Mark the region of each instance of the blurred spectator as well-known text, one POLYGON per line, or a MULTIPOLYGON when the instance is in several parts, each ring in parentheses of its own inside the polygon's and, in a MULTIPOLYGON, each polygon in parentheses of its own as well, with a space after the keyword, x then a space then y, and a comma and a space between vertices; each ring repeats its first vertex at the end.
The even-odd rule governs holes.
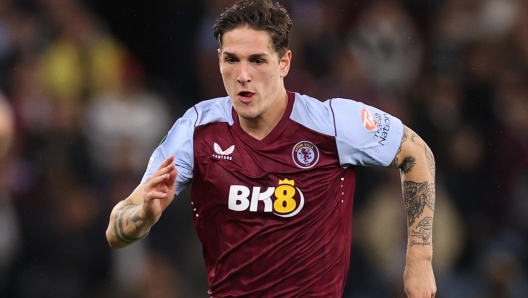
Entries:
POLYGON ((10 105, 0 92, 0 296, 6 296, 8 275, 12 267, 15 263, 17 252, 20 247, 20 241, 18 221, 14 208, 9 187, 9 162, 6 158, 12 142, 14 133, 14 118, 10 105))
POLYGON ((144 170, 149 157, 155 147, 161 140, 170 127, 171 123, 169 119, 170 111, 164 100, 154 92, 146 90, 141 65, 131 58, 123 74, 119 89, 102 93, 90 100, 86 108, 84 130, 89 140, 89 147, 91 158, 95 163, 99 174, 111 174, 126 171, 131 171, 139 176, 144 170))
POLYGON ((373 81, 376 87, 386 93, 393 94, 398 91, 406 90, 416 77, 421 69, 423 53, 423 45, 414 21, 402 5, 402 1, 392 0, 377 0, 370 3, 368 8, 363 12, 358 21, 350 31, 348 47, 358 58, 359 63, 373 81))
POLYGON ((328 74, 333 60, 338 54, 343 45, 340 29, 344 16, 339 12, 342 4, 340 1, 293 1, 292 5, 294 17, 293 21, 296 27, 298 38, 302 38, 302 43, 296 43, 299 47, 296 54, 299 55, 300 67, 305 69, 318 78, 328 74))
POLYGON ((13 138, 15 126, 14 128, 14 118, 12 110, 10 105, 5 98, 1 92, 0 94, 0 162, 4 157, 4 156, 9 149, 13 138))
POLYGON ((44 90, 51 98, 62 101, 72 101, 85 100, 104 91, 116 91, 120 86, 120 81, 125 63, 126 51, 120 44, 105 31, 99 19, 77 1, 52 0, 48 1, 41 1, 54 30, 51 42, 43 53, 40 60, 40 74, 44 90))
POLYGON ((2 1, 0 4, 0 88, 5 88, 7 84, 7 80, 8 72, 7 72, 9 60, 14 53, 13 31, 11 27, 9 16, 13 15, 13 10, 11 7, 11 1, 2 1))
POLYGON ((320 83, 326 87, 318 91, 320 98, 331 98, 336 96, 357 100, 375 106, 378 102, 379 96, 375 85, 365 72, 361 64, 359 56, 355 55, 346 49, 342 49, 339 53, 336 53, 333 60, 330 65, 330 69, 329 73, 321 78, 320 83))
MULTIPOLYGON (((516 45, 520 50, 523 55, 522 58, 524 61, 524 65, 528 64, 528 38, 527 40, 528 32, 528 19, 525 17, 518 17, 513 31, 514 39, 516 45)), ((526 1, 522 1, 518 10, 519 16, 525 16, 528 12, 528 4, 526 1)))
MULTIPOLYGON (((501 212, 502 217, 514 224, 521 218, 510 218, 511 214, 503 214, 508 208, 510 212, 513 210, 507 207, 512 203, 513 193, 519 183, 527 173, 528 163, 528 101, 525 70, 527 66, 524 64, 518 65, 505 65, 499 71, 500 76, 498 77, 496 93, 494 99, 494 110, 497 123, 494 133, 494 146, 493 150, 496 155, 493 157, 495 173, 493 177, 498 188, 497 195, 496 212, 501 212)), ((518 205, 517 203, 512 206, 518 205)))
POLYGON ((11 174, 15 183, 13 186, 21 229, 21 238, 24 245, 16 266, 11 276, 10 292, 13 297, 90 297, 96 296, 107 276, 109 261, 109 249, 101 238, 101 231, 104 231, 101 207, 93 190, 89 186, 90 171, 84 136, 80 133, 78 118, 79 107, 67 101, 60 103, 52 101, 41 95, 33 60, 29 60, 21 71, 21 75, 15 78, 14 98, 21 124, 20 138, 17 142, 21 150, 11 157, 14 163, 11 174))
POLYGON ((511 256, 513 262, 525 265, 514 268, 520 272, 525 272, 528 265, 528 221, 526 215, 527 210, 526 200, 528 193, 528 101, 525 70, 527 67, 526 60, 515 60, 516 63, 505 63, 499 72, 494 104, 494 110, 497 120, 497 124, 493 133, 493 152, 497 154, 493 156, 493 177, 496 190, 495 210, 498 214, 497 220, 501 225, 501 233, 506 233, 521 243, 521 248, 516 250, 511 256))
POLYGON ((516 0, 484 0, 481 4, 479 16, 484 37, 491 40, 499 40, 504 38, 513 28, 518 19, 520 19, 522 15, 520 11, 522 1, 516 0))

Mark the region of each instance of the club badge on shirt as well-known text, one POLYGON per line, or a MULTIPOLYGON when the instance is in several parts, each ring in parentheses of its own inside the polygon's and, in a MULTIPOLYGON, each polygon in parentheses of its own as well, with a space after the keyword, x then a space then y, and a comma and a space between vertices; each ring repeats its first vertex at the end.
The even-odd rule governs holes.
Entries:
POLYGON ((292 153, 292 158, 296 166, 303 169, 307 169, 311 168, 316 165, 319 160, 319 150, 312 142, 306 141, 301 141, 296 144, 293 148, 292 153))

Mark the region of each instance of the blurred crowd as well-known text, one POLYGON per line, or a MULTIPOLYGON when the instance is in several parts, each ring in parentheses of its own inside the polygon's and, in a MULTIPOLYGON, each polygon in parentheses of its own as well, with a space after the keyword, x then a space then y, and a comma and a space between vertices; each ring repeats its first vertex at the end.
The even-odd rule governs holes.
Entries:
MULTIPOLYGON (((120 14, 111 14, 103 0, 0 0, 0 297, 207 297, 206 275, 199 243, 192 229, 188 191, 177 198, 145 240, 121 250, 110 250, 104 236, 111 208, 137 187, 151 153, 176 119, 196 102, 225 94, 218 69, 217 42, 212 35, 212 25, 220 12, 235 0, 175 1, 171 4, 132 2, 112 9, 130 14, 154 10, 141 7, 159 5, 164 12, 151 18, 147 24, 170 24, 162 32, 143 30, 143 34, 173 36, 166 40, 139 46, 134 40, 156 40, 125 31, 120 14), (160 73, 153 70, 153 64, 172 70, 160 73)), ((324 100, 333 97, 349 98, 376 106, 400 118, 429 144, 436 157, 436 206, 434 240, 434 265, 440 297, 528 297, 528 17, 528 2, 523 0, 334 0, 283 0, 294 21, 292 36, 293 66, 286 80, 286 88, 324 100)), ((345 298, 403 297, 402 275, 405 259, 406 223, 398 170, 359 168, 353 225, 354 241, 345 298)))

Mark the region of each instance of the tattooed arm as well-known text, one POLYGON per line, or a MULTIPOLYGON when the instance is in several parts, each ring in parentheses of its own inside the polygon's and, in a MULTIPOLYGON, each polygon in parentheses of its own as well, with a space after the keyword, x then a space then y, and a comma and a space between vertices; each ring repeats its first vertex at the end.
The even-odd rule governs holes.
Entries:
POLYGON ((165 209, 172 201, 175 195, 175 182, 177 171, 173 162, 175 157, 171 156, 163 162, 154 174, 147 179, 146 183, 139 185, 128 198, 118 203, 112 210, 108 227, 106 231, 106 237, 111 247, 116 248, 121 248, 129 245, 143 238, 147 235, 151 228, 159 219, 162 213, 165 209))
POLYGON ((435 281, 431 263, 433 250, 432 243, 432 228, 435 205, 435 163, 433 154, 425 142, 412 130, 404 126, 404 132, 400 147, 390 167, 399 169, 401 174, 403 198, 407 215, 408 235, 408 242, 406 266, 404 274, 404 286, 408 297, 434 297, 436 290, 435 281))

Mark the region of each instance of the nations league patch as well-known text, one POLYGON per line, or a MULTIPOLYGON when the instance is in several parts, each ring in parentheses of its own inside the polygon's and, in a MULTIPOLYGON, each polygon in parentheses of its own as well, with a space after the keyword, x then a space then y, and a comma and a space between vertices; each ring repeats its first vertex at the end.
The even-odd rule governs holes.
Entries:
POLYGON ((301 141, 295 145, 292 151, 292 158, 296 166, 303 169, 307 169, 311 168, 316 165, 319 159, 319 151, 317 147, 312 143, 308 141, 301 141))

